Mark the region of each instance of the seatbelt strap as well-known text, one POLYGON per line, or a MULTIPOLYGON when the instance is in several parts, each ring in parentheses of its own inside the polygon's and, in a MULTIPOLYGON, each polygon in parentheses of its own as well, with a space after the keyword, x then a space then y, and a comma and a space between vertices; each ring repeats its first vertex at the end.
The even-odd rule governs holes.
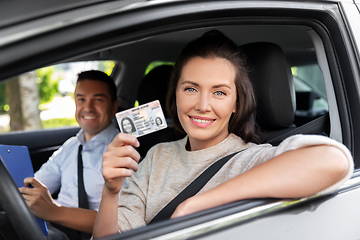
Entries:
POLYGON ((326 130, 327 126, 328 114, 325 114, 301 126, 294 128, 294 129, 287 132, 268 141, 267 142, 273 145, 277 145, 280 142, 289 137, 293 135, 300 134, 309 134, 320 133, 326 130))
POLYGON ((163 220, 169 219, 179 204, 191 197, 197 194, 205 185, 222 167, 225 163, 235 155, 243 150, 233 153, 222 158, 214 163, 209 167, 201 174, 189 185, 181 192, 170 202, 148 223, 150 224, 163 220))

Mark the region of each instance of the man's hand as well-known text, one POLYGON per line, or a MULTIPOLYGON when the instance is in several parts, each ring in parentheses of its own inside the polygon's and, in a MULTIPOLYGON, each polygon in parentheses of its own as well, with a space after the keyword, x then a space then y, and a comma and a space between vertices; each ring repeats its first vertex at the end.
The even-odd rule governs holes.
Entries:
POLYGON ((24 178, 24 183, 26 187, 21 187, 19 189, 23 196, 26 202, 33 213, 37 217, 47 221, 52 221, 52 217, 59 208, 60 206, 55 202, 46 186, 39 181, 35 177, 24 178), (33 188, 28 187, 32 186, 33 188))

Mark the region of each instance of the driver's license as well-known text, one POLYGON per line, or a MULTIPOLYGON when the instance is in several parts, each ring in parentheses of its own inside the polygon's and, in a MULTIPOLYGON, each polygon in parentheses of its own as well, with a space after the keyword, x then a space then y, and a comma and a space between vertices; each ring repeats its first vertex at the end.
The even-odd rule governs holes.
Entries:
POLYGON ((167 127, 166 119, 165 118, 159 101, 155 99, 155 101, 117 113, 115 115, 120 128, 121 132, 129 134, 138 137, 163 129, 167 127))

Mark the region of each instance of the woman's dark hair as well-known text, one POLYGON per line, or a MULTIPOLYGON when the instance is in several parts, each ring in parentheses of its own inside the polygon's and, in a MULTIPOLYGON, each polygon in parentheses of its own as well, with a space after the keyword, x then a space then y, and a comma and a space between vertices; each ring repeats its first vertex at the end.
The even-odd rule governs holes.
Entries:
POLYGON ((212 30, 207 32, 200 37, 188 43, 179 56, 172 70, 167 98, 167 109, 173 120, 175 128, 180 132, 185 133, 178 119, 176 101, 176 91, 179 79, 180 79, 183 67, 188 63, 190 59, 198 57, 206 59, 213 58, 220 58, 225 59, 232 63, 236 71, 235 84, 237 93, 236 108, 236 112, 231 115, 228 128, 229 133, 233 133, 241 137, 246 142, 252 142, 259 143, 261 140, 255 120, 255 115, 256 103, 253 88, 248 75, 248 71, 245 62, 245 58, 236 44, 221 32, 217 30, 212 30))
POLYGON ((121 127, 123 132, 127 133, 124 128, 123 125, 124 120, 128 120, 131 126, 132 127, 131 132, 132 133, 136 132, 136 128, 133 121, 128 117, 124 117, 121 121, 121 127))
POLYGON ((109 93, 111 97, 112 102, 115 102, 117 99, 117 93, 116 86, 112 78, 105 73, 101 71, 95 70, 88 70, 90 71, 85 71, 78 74, 78 77, 77 82, 84 80, 91 80, 100 81, 106 83, 108 87, 109 93))

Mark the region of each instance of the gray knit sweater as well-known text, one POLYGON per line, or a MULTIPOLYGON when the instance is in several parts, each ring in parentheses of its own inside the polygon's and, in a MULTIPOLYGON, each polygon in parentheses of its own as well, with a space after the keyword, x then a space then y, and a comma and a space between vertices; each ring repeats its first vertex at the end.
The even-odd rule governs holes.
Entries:
POLYGON ((197 151, 187 151, 185 147, 188 138, 186 137, 178 141, 159 144, 150 149, 146 157, 141 163, 137 172, 131 177, 127 179, 128 187, 122 187, 118 209, 118 227, 120 232, 146 225, 154 216, 209 166, 214 162, 223 157, 232 153, 245 149, 247 149, 237 154, 224 165, 220 170, 203 188, 199 193, 209 190, 230 179, 286 151, 309 146, 326 144, 335 146, 341 149, 347 156, 349 163, 349 170, 347 176, 337 183, 320 193, 328 193, 338 188, 347 180, 351 177, 353 170, 353 162, 351 154, 345 146, 338 142, 327 137, 310 135, 297 135, 286 139, 279 146, 274 147, 269 144, 263 144, 259 145, 252 143, 244 143, 242 139, 231 133, 227 138, 220 143, 212 147, 197 151))

